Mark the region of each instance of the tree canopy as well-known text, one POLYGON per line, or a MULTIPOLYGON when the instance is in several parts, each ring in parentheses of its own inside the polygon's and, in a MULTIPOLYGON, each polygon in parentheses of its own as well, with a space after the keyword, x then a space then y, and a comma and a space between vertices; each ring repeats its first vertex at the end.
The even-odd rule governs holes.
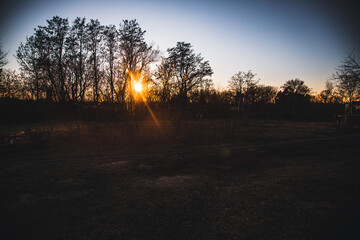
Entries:
MULTIPOLYGON (((212 103, 233 105, 231 109, 238 109, 239 113, 248 114, 263 106, 277 105, 286 112, 293 112, 307 107, 310 102, 337 103, 344 101, 355 101, 360 95, 360 67, 354 54, 349 54, 338 68, 332 78, 332 82, 328 82, 325 89, 317 97, 311 96, 311 90, 304 81, 297 78, 288 80, 279 88, 259 84, 260 80, 252 70, 237 72, 229 79, 227 89, 221 90, 215 90, 212 80, 213 70, 208 60, 204 59, 201 54, 196 52, 191 43, 183 42, 177 42, 175 46, 167 49, 164 54, 145 41, 146 31, 142 29, 136 20, 124 20, 116 26, 112 24, 104 26, 96 19, 77 18, 71 22, 66 18, 56 16, 47 21, 45 25, 35 28, 33 34, 20 44, 16 53, 16 58, 20 66, 21 74, 9 71, 3 71, 2 81, 2 89, 9 89, 1 97, 52 101, 57 102, 91 103, 98 105, 105 103, 111 103, 113 108, 118 107, 127 112, 132 112, 136 102, 141 101, 157 103, 163 103, 168 106, 180 106, 188 103, 193 104, 205 104, 212 103), (141 84, 142 89, 141 93, 135 91, 134 84, 141 84), (19 94, 14 94, 19 87, 19 94), (12 80, 17 84, 9 84, 12 80)), ((6 64, 6 54, 0 47, 0 68, 6 64)))
POLYGON ((1 40, 0 41, 0 73, 1 75, 2 67, 3 67, 7 64, 6 55, 7 57, 7 52, 6 52, 2 49, 1 40))
POLYGON ((304 81, 297 78, 286 81, 285 83, 282 87, 281 85, 282 92, 283 94, 288 95, 304 95, 304 96, 309 94, 311 90, 310 89, 307 85, 305 85, 304 81))
POLYGON ((213 70, 210 66, 209 61, 205 61, 201 54, 195 54, 193 49, 190 43, 181 42, 177 42, 176 46, 167 50, 169 56, 167 59, 173 70, 173 74, 175 79, 174 84, 176 90, 181 100, 186 102, 188 98, 188 93, 194 89, 206 83, 212 81, 208 78, 213 74, 213 70))
POLYGON ((331 77, 336 83, 341 95, 348 101, 351 102, 358 98, 360 95, 360 67, 358 62, 354 54, 350 52, 344 59, 341 64, 337 69, 336 73, 331 77))

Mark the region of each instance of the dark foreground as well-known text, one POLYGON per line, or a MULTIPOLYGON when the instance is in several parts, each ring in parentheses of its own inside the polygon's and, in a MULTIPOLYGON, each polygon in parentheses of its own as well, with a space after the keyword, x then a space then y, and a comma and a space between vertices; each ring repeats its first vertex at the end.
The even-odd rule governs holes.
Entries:
POLYGON ((14 147, 1 153, 0 172, 1 203, 0 207, 1 217, 0 239, 359 239, 360 233, 358 226, 360 195, 360 133, 328 130, 323 130, 323 134, 301 137, 288 136, 282 139, 269 138, 258 141, 254 137, 240 141, 191 145, 183 143, 175 146, 117 147, 98 148, 90 150, 74 149, 34 149, 14 147))

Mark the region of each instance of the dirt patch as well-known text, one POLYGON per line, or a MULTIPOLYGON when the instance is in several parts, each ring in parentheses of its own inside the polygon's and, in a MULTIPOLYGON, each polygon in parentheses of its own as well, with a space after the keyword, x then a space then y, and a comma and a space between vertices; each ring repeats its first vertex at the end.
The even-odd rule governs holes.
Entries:
POLYGON ((116 162, 105 163, 98 166, 96 167, 103 168, 117 168, 122 167, 128 164, 130 162, 126 161, 114 161, 116 162))
POLYGON ((197 183, 199 179, 198 178, 198 177, 187 175, 178 175, 174 176, 164 176, 156 179, 151 185, 152 187, 159 188, 183 188, 189 185, 193 185, 197 183))

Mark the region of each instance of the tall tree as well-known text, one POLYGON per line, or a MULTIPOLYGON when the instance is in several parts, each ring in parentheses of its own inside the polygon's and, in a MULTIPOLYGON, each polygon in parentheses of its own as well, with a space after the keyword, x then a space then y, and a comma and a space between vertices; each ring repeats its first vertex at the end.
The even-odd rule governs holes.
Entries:
POLYGON ((73 101, 79 101, 83 102, 88 83, 87 79, 85 76, 86 71, 85 66, 87 57, 86 48, 87 41, 88 39, 86 31, 86 19, 77 17, 74 21, 69 33, 68 37, 66 41, 66 49, 68 62, 71 73, 71 93, 73 101))
POLYGON ((66 69, 65 58, 65 42, 68 32, 69 28, 68 19, 61 18, 55 15, 51 20, 47 20, 48 25, 45 27, 39 27, 45 34, 47 42, 47 47, 49 47, 49 56, 50 66, 49 70, 52 71, 52 82, 55 92, 57 99, 62 102, 65 102, 67 95, 66 69))
POLYGON ((105 26, 103 34, 104 34, 104 46, 105 44, 104 53, 104 57, 107 63, 108 77, 108 82, 110 89, 110 94, 111 102, 114 102, 115 80, 115 65, 116 55, 118 48, 117 46, 118 32, 115 26, 113 25, 107 25, 109 26, 105 26))
MULTIPOLYGON (((159 51, 154 49, 145 42, 144 37, 146 31, 143 31, 140 26, 136 20, 124 20, 122 24, 120 24, 119 35, 119 43, 122 68, 122 72, 123 78, 125 82, 122 86, 125 88, 120 91, 124 94, 127 92, 129 97, 129 102, 130 112, 132 112, 133 102, 134 97, 133 90, 133 80, 131 76, 139 76, 143 77, 149 69, 150 64, 156 61, 158 57, 159 51), (124 91, 126 87, 127 91, 124 91)), ((122 96, 123 100, 126 96, 122 96)))
POLYGON ((255 93, 255 87, 259 80, 255 79, 256 74, 255 74, 250 70, 247 72, 239 71, 239 72, 232 76, 230 80, 228 82, 228 88, 232 91, 235 96, 235 101, 237 102, 238 106, 238 112, 239 114, 243 114, 245 101, 249 98, 249 100, 253 100, 253 96, 255 93))
POLYGON ((204 61, 200 54, 196 55, 190 43, 178 42, 176 47, 167 49, 169 62, 174 66, 175 87, 177 88, 178 94, 182 102, 186 103, 188 99, 188 93, 198 87, 202 84, 206 82, 211 81, 206 77, 212 77, 213 71, 208 61, 204 61))
POLYGON ((156 79, 157 79, 156 83, 157 89, 158 87, 157 93, 159 96, 160 100, 162 103, 166 103, 170 100, 172 87, 172 83, 174 75, 174 65, 173 63, 168 60, 170 59, 163 58, 161 62, 157 67, 155 74, 156 79))
POLYGON ((7 64, 7 60, 6 59, 7 53, 3 51, 5 50, 2 49, 1 40, 0 38, 0 75, 2 71, 2 67, 3 67, 7 64))
POLYGON ((38 48, 39 46, 36 41, 36 36, 34 35, 26 38, 25 44, 21 43, 18 48, 16 53, 16 57, 22 71, 27 75, 30 82, 28 83, 34 87, 29 88, 34 90, 33 94, 35 95, 35 99, 38 100, 40 97, 40 80, 41 70, 40 66, 41 62, 41 49, 38 48))
POLYGON ((20 44, 16 52, 16 58, 22 72, 26 80, 32 95, 37 100, 41 98, 44 92, 46 92, 48 98, 52 98, 52 94, 55 90, 55 81, 53 76, 51 55, 50 57, 51 44, 50 46, 51 40, 43 29, 44 27, 37 28, 32 36, 26 38, 26 42, 20 44))
MULTIPOLYGON (((32 37, 28 38, 26 43, 21 45, 20 46, 17 53, 17 57, 21 67, 29 72, 32 71, 35 76, 36 85, 39 85, 39 79, 42 78, 42 87, 46 90, 47 98, 51 99, 53 98, 63 102, 67 99, 68 91, 66 71, 67 71, 65 52, 66 52, 65 46, 65 42, 68 32, 69 27, 68 20, 55 16, 51 20, 47 20, 48 26, 39 26, 32 37), (40 73, 42 73, 40 78, 40 73)), ((37 98, 39 98, 39 94, 37 93, 37 98)), ((38 86, 36 91, 39 92, 38 86)))
POLYGON ((96 104, 97 103, 99 102, 100 92, 99 88, 100 80, 100 54, 101 42, 103 37, 102 33, 103 31, 103 27, 98 20, 95 20, 91 19, 89 23, 87 25, 88 45, 88 49, 90 53, 90 58, 89 60, 92 66, 91 68, 93 84, 93 100, 96 104))
POLYGON ((335 80, 338 89, 345 99, 351 103, 360 95, 360 67, 358 62, 354 54, 350 53, 345 58, 342 63, 337 69, 336 73, 332 77, 333 80, 335 80))

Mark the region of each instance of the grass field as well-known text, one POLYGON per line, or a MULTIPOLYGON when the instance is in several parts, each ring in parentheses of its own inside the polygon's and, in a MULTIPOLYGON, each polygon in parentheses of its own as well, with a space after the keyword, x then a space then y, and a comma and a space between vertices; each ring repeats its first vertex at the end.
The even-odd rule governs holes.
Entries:
POLYGON ((305 123, 270 121, 248 121, 227 121, 160 122, 156 125, 148 122, 130 124, 120 123, 65 123, 48 125, 16 126, 2 126, 3 136, 13 136, 14 141, 3 140, 0 156, 1 220, 0 239, 358 239, 360 235, 358 228, 360 190, 360 133, 357 129, 351 132, 335 128, 329 123, 305 123))

